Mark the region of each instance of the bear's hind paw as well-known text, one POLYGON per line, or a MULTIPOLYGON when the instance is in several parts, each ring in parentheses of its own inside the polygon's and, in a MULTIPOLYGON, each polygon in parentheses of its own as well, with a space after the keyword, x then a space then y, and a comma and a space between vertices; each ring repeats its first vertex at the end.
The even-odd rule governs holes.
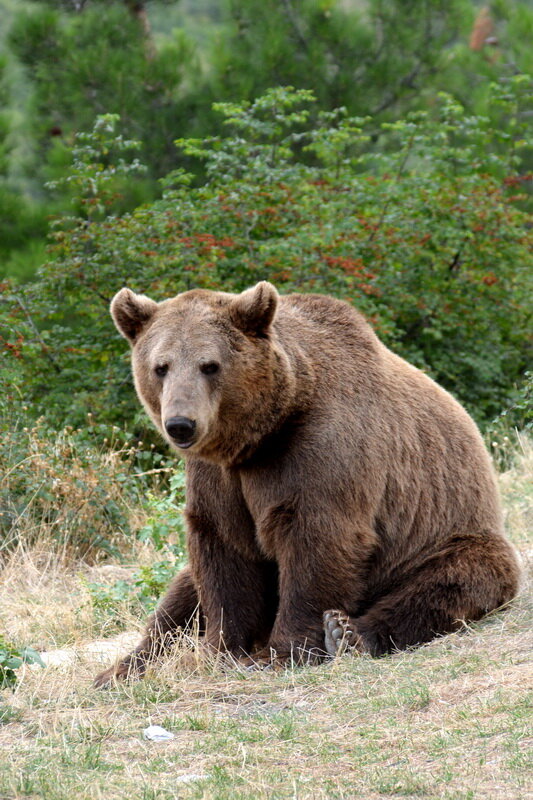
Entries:
POLYGON ((349 652, 359 651, 363 650, 361 638, 355 630, 354 621, 345 613, 339 610, 329 610, 323 613, 324 632, 325 636, 324 641, 325 648, 328 654, 333 657, 349 652))

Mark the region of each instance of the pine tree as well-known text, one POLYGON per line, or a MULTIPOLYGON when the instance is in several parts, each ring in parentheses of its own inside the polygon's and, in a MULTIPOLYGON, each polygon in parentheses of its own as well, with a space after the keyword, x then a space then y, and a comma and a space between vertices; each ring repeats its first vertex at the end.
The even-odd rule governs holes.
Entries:
POLYGON ((143 139, 144 147, 140 157, 150 168, 152 177, 159 177, 175 165, 176 152, 173 140, 183 133, 191 112, 189 99, 181 89, 182 81, 194 74, 194 55, 192 47, 183 36, 174 36, 156 50, 151 34, 144 2, 105 2, 58 1, 41 3, 39 8, 20 13, 16 19, 10 35, 10 43, 16 55, 27 69, 33 84, 31 111, 36 147, 34 168, 43 163, 42 179, 58 177, 64 170, 67 146, 75 132, 90 129, 97 114, 115 113, 120 115, 125 136, 143 139))
POLYGON ((312 0, 226 0, 225 9, 228 32, 220 42, 214 58, 212 90, 216 98, 254 97, 271 85, 289 85, 313 90, 322 108, 346 106, 350 113, 375 115, 386 112, 396 115, 415 104, 431 76, 440 68, 443 50, 458 38, 462 22, 470 12, 471 3, 464 0, 371 0, 366 6, 327 0, 323 3, 312 0))

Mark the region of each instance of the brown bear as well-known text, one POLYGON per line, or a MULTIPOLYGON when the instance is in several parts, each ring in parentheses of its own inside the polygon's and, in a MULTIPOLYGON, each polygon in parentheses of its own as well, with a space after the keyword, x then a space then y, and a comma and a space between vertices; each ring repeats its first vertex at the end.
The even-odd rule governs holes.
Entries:
POLYGON ((207 646, 245 661, 299 663, 331 656, 347 647, 377 656, 424 643, 506 603, 517 593, 520 571, 515 551, 504 536, 495 476, 478 430, 463 408, 430 378, 387 349, 361 315, 347 303, 319 295, 279 295, 272 284, 263 281, 239 295, 195 289, 159 303, 124 288, 114 298, 110 309, 119 332, 130 341, 136 391, 162 436, 186 459, 189 565, 178 574, 147 625, 145 635, 135 651, 96 678, 96 686, 144 671, 148 661, 159 654, 197 617, 207 646))

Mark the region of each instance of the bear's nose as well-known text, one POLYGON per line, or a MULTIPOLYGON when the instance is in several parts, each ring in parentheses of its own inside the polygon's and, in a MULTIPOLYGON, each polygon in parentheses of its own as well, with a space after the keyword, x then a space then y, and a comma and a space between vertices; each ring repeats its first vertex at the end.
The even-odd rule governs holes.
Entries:
POLYGON ((165 421, 165 428, 169 436, 176 441, 177 444, 182 447, 188 447, 192 442, 195 433, 196 425, 195 421, 184 417, 172 417, 165 421))

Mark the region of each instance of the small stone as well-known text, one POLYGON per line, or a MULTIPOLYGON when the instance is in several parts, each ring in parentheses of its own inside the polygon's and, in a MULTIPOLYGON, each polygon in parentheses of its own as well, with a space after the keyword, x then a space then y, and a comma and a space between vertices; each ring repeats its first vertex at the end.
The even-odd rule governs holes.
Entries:
POLYGON ((151 725, 143 730, 143 735, 145 739, 158 742, 163 741, 167 741, 171 740, 175 738, 174 734, 168 731, 162 727, 157 725, 151 725))

